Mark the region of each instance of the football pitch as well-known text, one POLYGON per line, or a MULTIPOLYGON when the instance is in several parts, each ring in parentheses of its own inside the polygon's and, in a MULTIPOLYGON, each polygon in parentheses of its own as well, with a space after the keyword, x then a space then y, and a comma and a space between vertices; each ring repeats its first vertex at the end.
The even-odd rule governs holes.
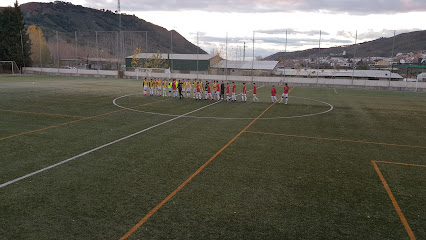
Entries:
MULTIPOLYGON (((422 93, 347 89, 291 87, 289 104, 270 103, 271 85, 258 85, 257 95, 261 102, 252 103, 251 91, 247 93, 248 102, 241 102, 241 96, 234 102, 172 98, 142 95, 141 80, 20 75, 15 77, 2 75, 0 81, 0 239, 310 239, 426 239, 426 95, 422 93)), ((243 85, 237 85, 237 93, 241 93, 243 85)), ((283 87, 278 85, 277 90, 280 96, 283 87)), ((246 89, 253 90, 249 80, 246 89)))

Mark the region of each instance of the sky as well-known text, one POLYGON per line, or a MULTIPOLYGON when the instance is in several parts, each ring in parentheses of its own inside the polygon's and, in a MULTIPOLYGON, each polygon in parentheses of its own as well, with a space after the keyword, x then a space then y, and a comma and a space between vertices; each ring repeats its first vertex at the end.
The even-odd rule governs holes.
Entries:
MULTIPOLYGON (((229 59, 240 60, 243 55, 244 41, 246 46, 245 56, 249 58, 253 56, 253 35, 254 37, 254 56, 265 57, 277 52, 302 50, 311 48, 341 46, 373 40, 382 37, 392 37, 394 33, 398 34, 411 31, 426 30, 426 0, 213 0, 121 0, 121 12, 126 14, 133 15, 169 30, 175 29, 188 40, 197 45, 209 53, 220 53, 229 59)), ((117 10, 117 1, 107 0, 76 0, 67 2, 97 9, 117 10)), ((0 6, 12 5, 15 0, 0 0, 0 6)), ((30 2, 20 0, 19 4, 30 2)))

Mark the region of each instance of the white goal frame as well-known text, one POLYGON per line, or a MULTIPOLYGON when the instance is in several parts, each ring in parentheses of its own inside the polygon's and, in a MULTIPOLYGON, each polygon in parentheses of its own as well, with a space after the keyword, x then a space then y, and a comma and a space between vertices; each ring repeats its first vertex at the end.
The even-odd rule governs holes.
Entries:
POLYGON ((152 73, 158 73, 163 75, 162 77, 166 78, 170 78, 171 74, 170 69, 168 68, 136 68, 137 69, 135 69, 137 81, 139 78, 139 76, 148 77, 152 77, 152 73))
MULTIPOLYGON (((11 68, 11 73, 13 74, 18 73, 20 74, 21 72, 15 61, 0 61, 0 65, 4 65, 2 64, 6 63, 10 64, 11 68)), ((0 73, 3 73, 1 70, 0 73)))

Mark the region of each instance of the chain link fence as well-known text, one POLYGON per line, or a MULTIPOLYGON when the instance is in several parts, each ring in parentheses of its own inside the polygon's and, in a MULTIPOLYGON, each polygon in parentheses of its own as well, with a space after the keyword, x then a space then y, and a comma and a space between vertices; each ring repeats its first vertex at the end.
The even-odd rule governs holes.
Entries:
POLYGON ((134 54, 135 48, 140 48, 142 52, 146 52, 148 45, 148 33, 145 31, 98 31, 94 32, 56 32, 45 38, 40 34, 38 41, 45 42, 47 47, 39 47, 33 49, 33 67, 50 68, 80 69, 103 70, 123 70, 125 65, 125 58, 134 54))

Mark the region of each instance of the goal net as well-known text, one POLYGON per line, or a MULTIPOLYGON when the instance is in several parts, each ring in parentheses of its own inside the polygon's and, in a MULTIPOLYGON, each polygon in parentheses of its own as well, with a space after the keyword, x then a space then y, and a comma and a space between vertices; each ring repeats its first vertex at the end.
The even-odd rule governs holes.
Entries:
POLYGON ((170 76, 170 69, 158 68, 136 68, 135 70, 137 79, 140 77, 154 77, 169 78, 170 76))
POLYGON ((20 70, 17 65, 15 61, 0 61, 0 74, 19 74, 20 72, 20 70))

